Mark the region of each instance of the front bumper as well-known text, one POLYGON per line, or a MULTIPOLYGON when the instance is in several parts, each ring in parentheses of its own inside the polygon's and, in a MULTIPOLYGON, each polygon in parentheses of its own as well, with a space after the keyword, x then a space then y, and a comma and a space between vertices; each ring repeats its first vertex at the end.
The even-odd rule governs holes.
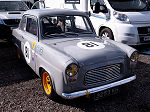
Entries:
POLYGON ((132 81, 136 79, 136 75, 133 76, 122 80, 116 82, 105 85, 102 86, 89 89, 76 92, 71 93, 67 94, 69 93, 62 93, 62 97, 66 98, 67 99, 71 99, 75 98, 89 94, 95 93, 98 92, 111 88, 121 85, 125 84, 132 81))
MULTIPOLYGON (((116 29, 113 31, 115 40, 122 43, 130 45, 136 45, 134 46, 139 45, 150 44, 150 41, 145 42, 141 41, 141 31, 140 33, 138 29, 141 28, 141 29, 146 27, 150 27, 150 25, 148 22, 147 24, 137 23, 136 24, 134 23, 129 24, 115 23, 113 27, 113 29, 116 29)), ((143 34, 147 36, 148 36, 148 33, 143 34)))

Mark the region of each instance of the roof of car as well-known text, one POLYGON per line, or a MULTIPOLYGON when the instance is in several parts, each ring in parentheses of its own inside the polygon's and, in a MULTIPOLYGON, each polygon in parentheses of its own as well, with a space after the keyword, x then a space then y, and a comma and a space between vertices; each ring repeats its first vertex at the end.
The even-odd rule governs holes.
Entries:
POLYGON ((25 10, 24 15, 28 14, 26 15, 32 15, 38 17, 40 17, 48 15, 54 16, 55 15, 82 15, 86 16, 86 13, 80 11, 74 10, 72 10, 68 9, 70 10, 66 9, 33 9, 31 10, 26 11, 25 10))
POLYGON ((23 1, 21 0, 0 0, 1 1, 23 1))

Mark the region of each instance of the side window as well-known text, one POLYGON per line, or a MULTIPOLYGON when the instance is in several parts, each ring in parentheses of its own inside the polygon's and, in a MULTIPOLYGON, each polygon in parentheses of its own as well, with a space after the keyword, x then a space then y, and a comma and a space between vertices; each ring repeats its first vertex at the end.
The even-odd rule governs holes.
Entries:
POLYGON ((36 19, 28 17, 27 20, 27 24, 26 31, 32 34, 37 36, 38 32, 38 27, 36 19))
POLYGON ((26 16, 23 16, 19 26, 21 30, 25 31, 26 29, 26 16))
POLYGON ((94 9, 95 5, 98 1, 100 4, 100 5, 104 5, 104 1, 102 0, 91 0, 91 7, 93 11, 94 9))

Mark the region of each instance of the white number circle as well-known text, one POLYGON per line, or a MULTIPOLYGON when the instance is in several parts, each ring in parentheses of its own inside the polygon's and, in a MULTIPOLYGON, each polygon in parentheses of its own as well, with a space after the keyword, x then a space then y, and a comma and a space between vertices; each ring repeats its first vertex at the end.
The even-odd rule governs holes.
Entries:
POLYGON ((29 42, 26 42, 24 46, 24 56, 27 63, 30 63, 31 56, 30 51, 30 46, 29 42))
POLYGON ((89 49, 93 50, 100 49, 104 48, 105 46, 103 43, 91 41, 80 41, 82 42, 78 42, 77 45, 79 47, 85 49, 89 49))

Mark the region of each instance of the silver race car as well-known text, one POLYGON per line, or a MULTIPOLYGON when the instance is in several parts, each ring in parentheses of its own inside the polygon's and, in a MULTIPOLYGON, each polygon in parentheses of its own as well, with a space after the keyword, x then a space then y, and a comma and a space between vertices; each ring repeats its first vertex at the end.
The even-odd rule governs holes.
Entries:
POLYGON ((17 48, 18 57, 24 59, 31 68, 35 71, 37 75, 41 77, 42 83, 43 88, 45 93, 49 98, 53 98, 57 94, 62 97, 67 99, 71 99, 86 95, 99 93, 114 88, 132 81, 136 79, 136 75, 133 74, 134 67, 135 67, 138 60, 138 54, 136 50, 124 44, 118 43, 114 41, 102 38, 97 36, 89 19, 86 13, 72 10, 60 9, 44 9, 40 10, 36 9, 34 10, 29 10, 25 12, 18 28, 13 30, 14 42, 17 48))

